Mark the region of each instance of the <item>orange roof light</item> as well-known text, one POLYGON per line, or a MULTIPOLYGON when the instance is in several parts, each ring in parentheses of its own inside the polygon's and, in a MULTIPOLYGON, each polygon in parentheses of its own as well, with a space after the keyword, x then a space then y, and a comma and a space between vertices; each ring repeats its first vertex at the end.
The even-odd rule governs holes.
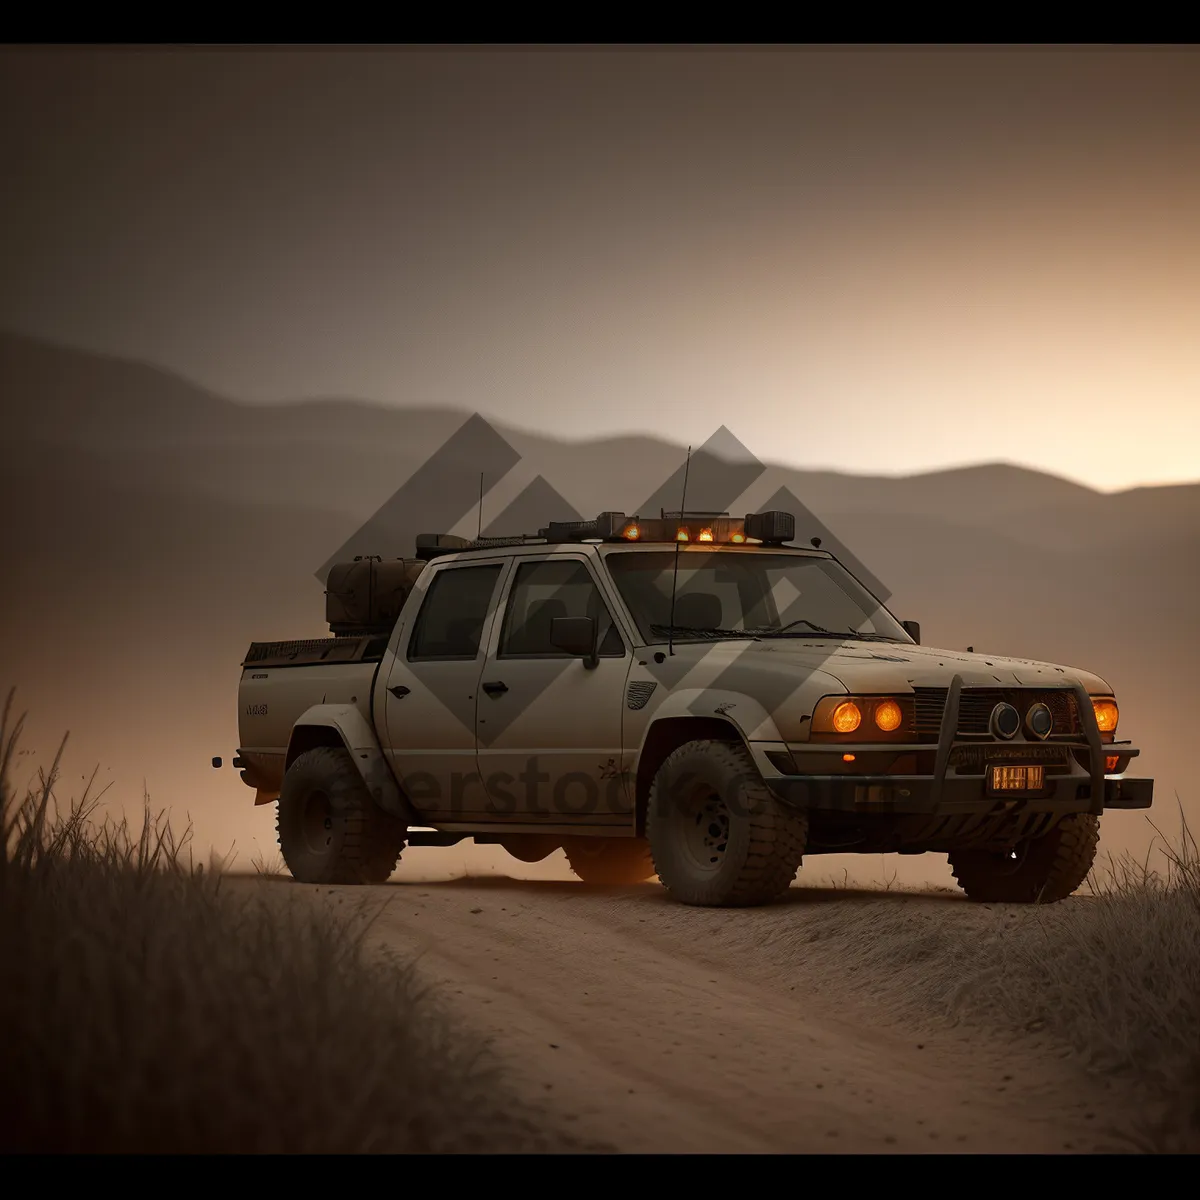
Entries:
POLYGON ((742 543, 746 541, 744 533, 740 532, 735 532, 730 536, 730 541, 734 543, 742 543))
POLYGON ((676 540, 680 542, 685 542, 689 541, 689 534, 687 528, 682 526, 677 529, 676 540))
POLYGON ((714 540, 712 528, 702 528, 698 536, 698 541, 703 542, 711 542, 714 540))
POLYGON ((627 540, 638 540, 641 535, 641 530, 636 524, 632 524, 624 530, 623 535, 627 540))

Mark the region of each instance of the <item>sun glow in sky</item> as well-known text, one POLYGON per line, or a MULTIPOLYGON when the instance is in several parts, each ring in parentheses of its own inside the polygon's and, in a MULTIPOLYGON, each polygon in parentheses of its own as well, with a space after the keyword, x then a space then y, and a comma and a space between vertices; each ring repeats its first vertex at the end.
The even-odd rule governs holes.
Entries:
POLYGON ((0 50, 0 144, 7 182, 0 199, 0 325, 69 344, 148 360, 231 397, 264 403, 319 395, 460 408, 569 438, 643 430, 683 442, 727 423, 759 458, 859 472, 904 473, 996 459, 1035 466, 1103 489, 1200 478, 1200 62, 1194 49, 598 52, 51 50, 0 50))

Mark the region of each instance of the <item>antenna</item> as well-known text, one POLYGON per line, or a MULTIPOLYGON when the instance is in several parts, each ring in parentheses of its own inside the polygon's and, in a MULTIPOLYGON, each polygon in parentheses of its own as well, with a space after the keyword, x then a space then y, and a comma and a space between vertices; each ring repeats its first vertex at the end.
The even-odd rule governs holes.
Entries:
POLYGON ((484 473, 481 471, 480 480, 480 487, 478 511, 478 530, 477 537, 482 539, 482 520, 484 487, 484 473))
MULTIPOLYGON (((668 653, 673 656, 673 630, 676 594, 680 548, 681 542, 676 536, 676 542, 668 633, 668 653)), ((686 494, 690 462, 691 447, 689 446, 687 452, 683 485, 683 496, 681 501, 680 516, 681 521, 685 518, 686 510, 686 494)))

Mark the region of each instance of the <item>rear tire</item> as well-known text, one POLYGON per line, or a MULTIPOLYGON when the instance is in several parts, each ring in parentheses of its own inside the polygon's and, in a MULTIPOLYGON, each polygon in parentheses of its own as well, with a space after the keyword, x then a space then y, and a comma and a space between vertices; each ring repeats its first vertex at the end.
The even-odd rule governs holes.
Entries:
POLYGON ((649 799, 648 835, 656 872, 672 896, 685 904, 711 906, 754 906, 770 902, 788 889, 802 861, 807 835, 807 814, 783 805, 764 784, 747 749, 740 743, 699 740, 684 744, 666 758, 655 776, 649 799))
POLYGON ((575 837, 566 839, 563 848, 572 871, 584 882, 602 885, 621 885, 645 882, 654 876, 655 870, 648 843, 641 838, 575 837))
POLYGON ((1049 833, 1021 844, 1011 851, 958 850, 948 855, 951 868, 960 887, 970 899, 980 902, 1030 904, 1057 902, 1071 895, 1085 880, 1095 860, 1099 836, 1099 818, 1092 814, 1080 813, 1067 816, 1049 833))
POLYGON ((299 755, 285 773, 278 801, 277 833, 281 852, 288 869, 298 882, 320 884, 376 884, 385 882, 395 869, 407 835, 407 824, 378 808, 345 748, 319 747, 299 755))

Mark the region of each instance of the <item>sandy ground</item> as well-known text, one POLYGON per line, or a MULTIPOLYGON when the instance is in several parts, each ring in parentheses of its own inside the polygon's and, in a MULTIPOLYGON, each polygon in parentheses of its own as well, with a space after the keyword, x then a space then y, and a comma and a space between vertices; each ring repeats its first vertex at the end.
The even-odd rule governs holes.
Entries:
POLYGON ((1083 1152, 1124 1148, 1105 1131, 1120 1127, 1115 1103, 1067 1062, 1028 1040, 931 1022, 922 1030, 891 1012, 889 989, 839 961, 837 947, 820 940, 847 905, 906 905, 905 916, 972 927, 1004 919, 1005 909, 975 906, 948 894, 879 893, 872 897, 794 886, 785 901, 760 910, 696 910, 671 903, 659 885, 605 889, 564 882, 486 878, 390 885, 373 889, 292 887, 331 903, 388 901, 370 933, 374 944, 418 959, 420 973, 440 990, 464 1025, 487 1035, 517 1089, 573 1133, 625 1152, 1083 1152))

